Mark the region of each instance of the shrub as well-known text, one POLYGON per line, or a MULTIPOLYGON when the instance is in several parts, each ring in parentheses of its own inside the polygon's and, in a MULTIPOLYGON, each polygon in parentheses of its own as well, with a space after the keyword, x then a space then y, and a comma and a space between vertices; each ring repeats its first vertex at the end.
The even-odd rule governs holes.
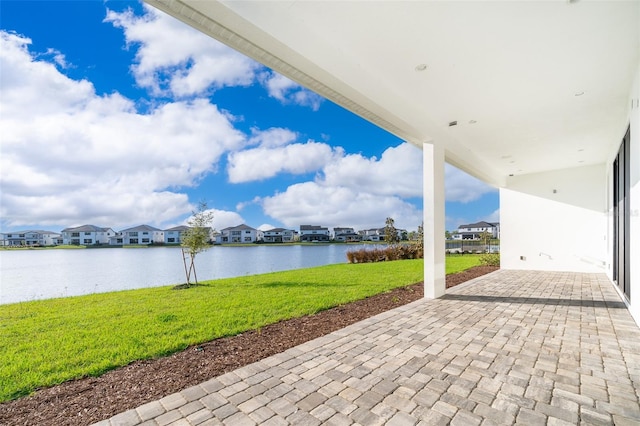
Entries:
POLYGON ((487 253, 481 255, 479 260, 481 265, 486 266, 492 266, 499 267, 500 265, 500 254, 498 253, 487 253))
POLYGON ((353 251, 348 251, 346 254, 348 263, 368 263, 384 261, 388 261, 410 259, 418 259, 423 257, 423 250, 419 245, 413 244, 403 245, 391 245, 384 248, 379 248, 369 249, 365 248, 353 251))

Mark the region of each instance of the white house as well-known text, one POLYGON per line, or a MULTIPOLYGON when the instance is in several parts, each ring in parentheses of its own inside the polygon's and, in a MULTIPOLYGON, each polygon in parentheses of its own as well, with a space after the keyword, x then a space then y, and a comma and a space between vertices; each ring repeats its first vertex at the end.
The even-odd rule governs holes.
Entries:
POLYGON ((372 228, 370 229, 358 231, 362 238, 363 241, 373 241, 375 242, 380 241, 384 241, 384 228, 372 228))
POLYGON ((118 234, 111 238, 111 244, 121 245, 148 245, 154 243, 164 243, 164 231, 148 225, 141 225, 134 227, 120 231, 118 234))
POLYGON ((110 238, 116 235, 115 231, 113 229, 106 227, 100 227, 93 225, 82 225, 82 226, 66 228, 62 230, 62 236, 63 244, 74 245, 90 245, 109 244, 110 238))
POLYGON ((250 1, 146 0, 157 7, 423 150, 424 274, 425 298, 441 297, 445 291, 444 248, 445 220, 445 161, 500 190, 501 265, 502 269, 602 272, 611 280, 637 322, 640 318, 640 198, 640 1, 502 1, 448 2, 432 1, 392 2, 250 1))
MULTIPOLYGON (((370 229, 358 231, 364 241, 380 242, 385 240, 385 228, 374 228, 370 229)), ((407 231, 404 229, 396 229, 397 238, 400 240, 407 239, 408 237, 407 231)))
POLYGON ((223 244, 228 243, 253 243, 257 241, 262 237, 262 232, 245 224, 242 224, 234 227, 230 227, 220 230, 220 236, 217 238, 216 243, 218 241, 223 244))
POLYGON ((164 244, 180 244, 182 241, 182 234, 190 227, 183 225, 178 226, 167 229, 164 230, 164 244))
POLYGON ((300 225, 300 241, 305 242, 315 242, 313 241, 321 242, 325 242, 330 240, 330 233, 328 228, 316 225, 300 225))
POLYGON ((0 234, 2 237, 2 242, 0 245, 5 246, 51 246, 59 244, 60 234, 52 231, 36 230, 26 230, 24 231, 16 231, 8 233, 0 234))
POLYGON ((263 241, 267 243, 282 243, 293 242, 295 239, 295 231, 293 230, 281 228, 274 228, 274 229, 263 231, 263 241))
POLYGON ((354 228, 342 227, 333 227, 334 236, 334 240, 344 242, 355 242, 362 241, 362 236, 355 232, 354 228))
POLYGON ((480 239, 480 235, 485 232, 489 233, 493 239, 499 239, 500 230, 499 223, 491 223, 484 221, 471 224, 464 224, 459 226, 456 233, 452 233, 452 239, 457 240, 467 239, 472 240, 480 239))

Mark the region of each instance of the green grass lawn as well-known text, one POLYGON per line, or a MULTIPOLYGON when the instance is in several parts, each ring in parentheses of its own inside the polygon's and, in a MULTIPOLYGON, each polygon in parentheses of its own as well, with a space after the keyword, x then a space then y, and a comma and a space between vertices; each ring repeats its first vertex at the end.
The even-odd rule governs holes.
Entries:
POLYGON ((445 272, 447 275, 465 270, 475 266, 480 266, 480 259, 481 255, 475 254, 465 254, 463 255, 453 254, 446 256, 445 268, 445 272))
MULTIPOLYGON (((191 345, 257 328, 285 319, 306 315, 420 281, 423 277, 423 260, 406 260, 402 261, 361 264, 343 264, 204 282, 205 285, 177 291, 170 286, 20 303, 0 306, 0 402, 26 395, 39 388, 86 376, 95 376, 138 359, 155 358, 181 350, 191 345)), ((477 256, 447 256, 447 273, 456 272, 477 264, 477 256)))

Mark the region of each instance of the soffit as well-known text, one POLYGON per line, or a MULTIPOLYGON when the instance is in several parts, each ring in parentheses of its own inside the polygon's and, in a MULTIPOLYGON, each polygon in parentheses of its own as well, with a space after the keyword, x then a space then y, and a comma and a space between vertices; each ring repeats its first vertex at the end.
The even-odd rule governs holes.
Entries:
POLYGON ((449 162, 491 183, 502 184, 505 176, 602 163, 624 133, 629 109, 628 96, 640 59, 640 1, 523 2, 369 1, 334 2, 316 1, 234 1, 148 0, 152 4, 233 47, 410 142, 420 146, 424 142, 442 143, 449 162))

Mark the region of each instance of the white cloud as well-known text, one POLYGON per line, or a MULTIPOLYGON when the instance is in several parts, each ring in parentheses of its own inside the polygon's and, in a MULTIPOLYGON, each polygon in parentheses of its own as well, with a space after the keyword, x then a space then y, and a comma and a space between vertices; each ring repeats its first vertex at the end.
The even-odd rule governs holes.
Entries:
POLYGON ((476 178, 446 163, 445 168, 445 196, 447 201, 467 203, 477 200, 485 194, 496 191, 496 189, 476 178))
POLYGON ((145 5, 145 15, 137 16, 130 10, 120 13, 109 10, 105 19, 116 27, 123 29, 128 45, 137 45, 136 63, 132 68, 137 83, 142 87, 148 88, 156 95, 170 94, 180 97, 204 94, 210 91, 226 86, 245 86, 254 83, 256 70, 261 69, 261 65, 212 38, 198 31, 154 8, 145 5))
POLYGON ((422 153, 418 148, 406 142, 396 147, 391 147, 384 151, 379 160, 374 157, 367 158, 359 154, 345 155, 326 165, 323 171, 324 176, 320 183, 325 186, 344 186, 358 192, 387 196, 396 196, 404 198, 413 197, 422 197, 422 153))
POLYGON ((265 213, 288 226, 297 228, 301 224, 312 224, 332 227, 339 226, 350 226, 360 229, 384 226, 385 219, 390 216, 396 219, 396 226, 400 228, 415 229, 422 221, 421 211, 398 197, 392 196, 382 196, 358 191, 345 187, 323 186, 314 182, 306 182, 290 186, 285 192, 264 198, 262 202, 265 213))
POLYGON ((0 65, 2 69, 0 111, 2 155, 0 159, 2 187, 0 212, 5 226, 48 225, 78 223, 91 223, 115 226, 148 222, 159 224, 190 211, 187 195, 175 192, 176 188, 195 185, 202 176, 215 170, 220 156, 227 151, 236 150, 246 143, 245 136, 233 127, 228 116, 204 99, 163 105, 143 115, 136 112, 133 103, 117 93, 109 96, 97 96, 91 83, 72 80, 59 73, 52 63, 37 60, 28 50, 30 39, 0 31, 0 65))
POLYGON ((55 63, 59 66, 64 69, 72 67, 70 66, 72 65, 68 63, 64 54, 57 50, 52 48, 48 48, 46 54, 52 57, 55 63))
POLYGON ((266 130, 252 129, 252 135, 249 141, 249 145, 258 145, 267 148, 271 148, 286 145, 295 141, 298 135, 293 131, 283 128, 270 128, 266 130))
POLYGON ((144 16, 138 16, 131 10, 120 12, 108 10, 105 20, 124 31, 127 44, 137 46, 136 62, 131 69, 139 86, 149 89, 155 96, 166 96, 187 97, 206 94, 217 89, 228 86, 248 86, 259 80, 269 95, 282 103, 308 107, 315 111, 319 109, 323 98, 285 77, 272 71, 266 71, 265 67, 212 38, 192 28, 172 17, 152 7, 144 5, 144 16))
POLYGON ((266 223, 261 225, 260 225, 257 229, 261 231, 267 231, 276 228, 276 227, 270 224, 266 223))
MULTIPOLYGON (((223 210, 215 209, 207 209, 206 212, 213 213, 213 219, 210 226, 214 229, 219 231, 226 228, 239 225, 246 222, 245 221, 242 216, 235 212, 223 210)), ((183 221, 182 225, 187 225, 189 220, 193 216, 190 216, 183 221)))
POLYGON ((500 222, 500 209, 497 209, 489 215, 484 218, 483 220, 491 223, 500 222))
POLYGON ((291 80, 275 72, 267 72, 262 74, 260 79, 267 90, 268 94, 272 97, 280 101, 284 104, 291 104, 310 107, 314 111, 318 110, 323 100, 323 98, 315 93, 308 90, 291 80))
MULTIPOLYGON (((414 229, 422 222, 422 210, 406 199, 423 197, 422 153, 419 149, 407 143, 386 149, 379 159, 358 154, 345 155, 339 150, 332 156, 326 158, 327 162, 314 182, 308 182, 290 186, 286 191, 261 200, 265 213, 289 226, 297 226, 303 223, 321 224, 327 226, 353 226, 359 229, 382 226, 386 217, 393 217, 401 228, 414 229)), ((470 202, 495 189, 448 164, 445 169, 446 200, 451 201, 470 202)), ((277 173, 276 166, 272 166, 271 175, 277 173)), ((253 162, 261 158, 257 151, 253 162)))
POLYGON ((233 153, 229 155, 227 169, 230 182, 237 183, 261 180, 273 177, 280 173, 302 174, 312 172, 320 169, 331 160, 335 151, 327 144, 310 141, 304 144, 298 143, 282 147, 272 148, 260 147, 233 153))

